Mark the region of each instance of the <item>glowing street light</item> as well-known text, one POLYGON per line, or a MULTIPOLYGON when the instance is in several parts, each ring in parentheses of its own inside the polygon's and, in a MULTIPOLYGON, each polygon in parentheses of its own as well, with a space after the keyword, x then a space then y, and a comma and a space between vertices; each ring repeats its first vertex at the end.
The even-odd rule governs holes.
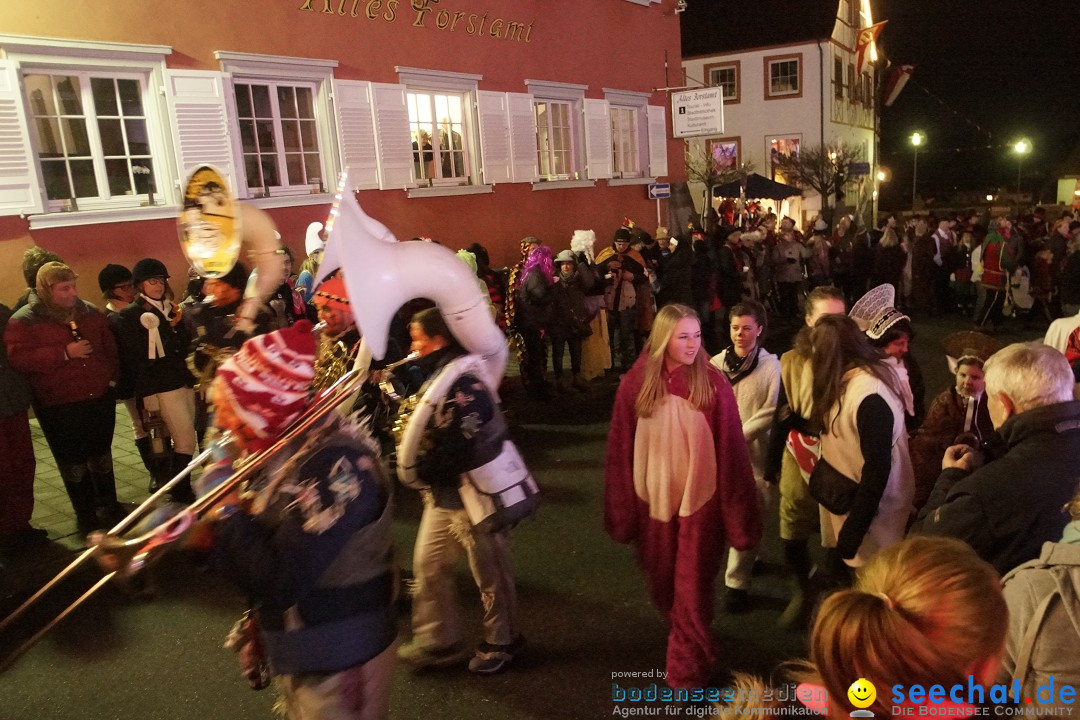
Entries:
POLYGON ((1022 163, 1024 156, 1030 153, 1033 148, 1032 144, 1027 138, 1021 138, 1014 143, 1012 147, 1013 151, 1017 154, 1018 163, 1017 192, 1019 194, 1021 190, 1021 175, 1022 163))
POLYGON ((912 200, 912 208, 915 208, 917 193, 917 157, 919 148, 926 140, 926 135, 919 131, 915 131, 910 137, 910 141, 913 147, 914 152, 913 157, 913 177, 912 200))

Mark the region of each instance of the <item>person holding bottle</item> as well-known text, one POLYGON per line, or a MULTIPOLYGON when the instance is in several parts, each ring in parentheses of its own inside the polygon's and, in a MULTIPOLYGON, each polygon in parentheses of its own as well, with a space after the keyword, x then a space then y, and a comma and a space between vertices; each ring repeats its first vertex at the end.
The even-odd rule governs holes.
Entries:
POLYGON ((39 269, 35 289, 28 303, 11 317, 4 335, 10 366, 29 379, 33 393, 33 406, 47 442, 53 454, 75 513, 78 530, 83 533, 109 526, 120 519, 123 511, 117 501, 111 451, 115 419, 115 404, 112 391, 119 369, 117 346, 104 314, 78 297, 75 272, 60 262, 48 262, 39 269))

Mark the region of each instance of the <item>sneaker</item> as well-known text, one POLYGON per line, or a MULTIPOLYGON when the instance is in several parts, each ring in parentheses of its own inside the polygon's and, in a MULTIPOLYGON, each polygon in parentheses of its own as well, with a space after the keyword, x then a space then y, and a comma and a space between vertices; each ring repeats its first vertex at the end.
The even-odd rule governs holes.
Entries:
POLYGON ((500 645, 485 643, 481 643, 474 656, 470 661, 468 667, 471 672, 483 675, 495 674, 503 670, 524 647, 525 641, 524 636, 518 635, 509 645, 500 645))
POLYGON ((458 642, 439 648, 433 648, 414 639, 398 648, 397 654, 398 658, 415 666, 419 670, 430 668, 446 668, 462 661, 469 655, 462 642, 458 642))

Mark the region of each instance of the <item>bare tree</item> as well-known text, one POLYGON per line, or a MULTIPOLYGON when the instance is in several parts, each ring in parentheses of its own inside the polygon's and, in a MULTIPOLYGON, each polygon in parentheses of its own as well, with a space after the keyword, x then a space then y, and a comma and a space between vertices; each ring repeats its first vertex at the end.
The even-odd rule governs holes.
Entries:
POLYGON ((804 147, 798 154, 780 155, 773 160, 773 168, 783 176, 785 182, 802 189, 812 189, 822 196, 822 209, 828 209, 834 202, 842 199, 845 186, 851 181, 851 165, 862 160, 861 148, 849 146, 842 142, 835 145, 820 145, 804 147))
POLYGON ((684 157, 687 180, 691 183, 699 183, 705 186, 705 201, 702 208, 702 219, 711 203, 714 187, 738 180, 743 175, 752 173, 754 164, 746 162, 742 163, 736 167, 721 167, 712 153, 709 144, 703 141, 697 148, 696 153, 688 142, 684 157))

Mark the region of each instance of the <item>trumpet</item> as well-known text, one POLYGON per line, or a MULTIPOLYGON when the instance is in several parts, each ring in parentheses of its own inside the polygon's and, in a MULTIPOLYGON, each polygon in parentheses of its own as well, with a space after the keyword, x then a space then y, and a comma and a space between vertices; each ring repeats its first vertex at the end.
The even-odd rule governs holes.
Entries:
POLYGON ((91 558, 96 558, 106 574, 0 663, 0 672, 6 669, 65 618, 113 579, 128 580, 149 564, 157 556, 183 537, 196 521, 249 479, 290 443, 319 423, 340 404, 350 398, 367 377, 367 368, 352 368, 331 386, 317 395, 311 405, 287 427, 271 446, 238 461, 228 479, 167 519, 131 537, 122 536, 156 507, 157 501, 204 463, 233 442, 230 433, 223 433, 216 443, 196 456, 191 463, 107 532, 92 533, 88 538, 88 548, 51 580, 0 622, 0 634, 6 630, 44 596, 91 558))
POLYGON ((405 357, 399 360, 389 364, 377 371, 381 377, 378 384, 380 390, 388 397, 396 402, 401 402, 402 398, 397 393, 391 382, 391 374, 393 370, 402 365, 412 362, 421 357, 420 352, 412 352, 405 357))

